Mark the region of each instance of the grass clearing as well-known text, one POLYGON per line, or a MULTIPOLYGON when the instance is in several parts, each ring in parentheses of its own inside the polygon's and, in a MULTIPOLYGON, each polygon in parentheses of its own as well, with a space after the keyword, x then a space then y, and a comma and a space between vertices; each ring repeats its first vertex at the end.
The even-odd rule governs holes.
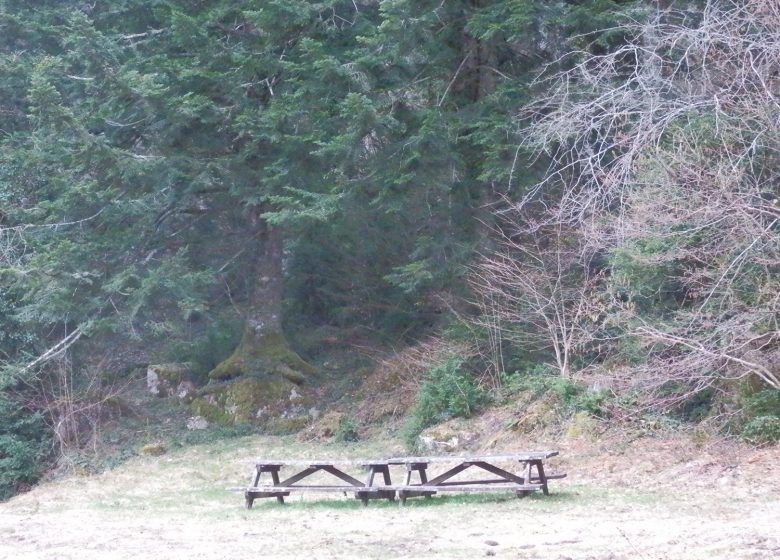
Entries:
POLYGON ((780 517, 780 492, 772 477, 778 457, 768 451, 745 460, 746 471, 726 470, 726 483, 721 482, 721 466, 688 464, 677 479, 664 472, 651 477, 642 465, 656 463, 669 451, 665 441, 656 455, 644 445, 615 452, 612 471, 599 470, 599 456, 589 445, 584 453, 575 446, 561 454, 570 478, 551 482, 552 496, 534 494, 521 500, 508 493, 454 494, 409 499, 405 508, 386 500, 374 500, 366 507, 352 497, 335 494, 302 494, 291 496, 283 507, 272 499, 257 499, 252 510, 243 509, 243 495, 225 490, 248 482, 252 458, 332 458, 349 459, 396 454, 395 440, 338 444, 302 443, 291 437, 253 436, 183 447, 160 457, 137 457, 107 473, 52 481, 0 505, 0 558, 81 560, 150 557, 180 559, 301 558, 429 558, 462 559, 493 555, 506 558, 589 558, 600 560, 631 557, 652 559, 769 558, 780 555, 775 521, 780 517))

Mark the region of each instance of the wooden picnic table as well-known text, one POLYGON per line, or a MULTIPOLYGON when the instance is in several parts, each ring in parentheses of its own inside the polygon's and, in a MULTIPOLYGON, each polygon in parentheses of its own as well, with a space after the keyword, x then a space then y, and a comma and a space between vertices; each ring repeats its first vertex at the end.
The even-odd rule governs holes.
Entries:
POLYGON ((558 451, 534 451, 523 453, 461 457, 451 456, 429 457, 404 457, 389 459, 391 465, 403 465, 406 470, 405 484, 397 489, 398 496, 404 504, 407 497, 424 496, 428 497, 440 491, 483 491, 498 490, 504 488, 514 490, 519 497, 527 495, 536 490, 541 489, 545 495, 549 495, 548 482, 549 478, 563 478, 565 474, 546 475, 543 464, 544 460, 558 455, 558 451), (494 474, 494 478, 484 479, 451 480, 468 469, 494 474), (452 467, 428 480, 428 468, 435 463, 456 463, 452 467), (521 474, 516 474, 496 465, 501 462, 519 463, 521 474), (417 473, 419 480, 417 484, 412 483, 412 473, 417 473))
POLYGON ((351 492, 366 505, 370 499, 383 499, 394 500, 397 495, 403 505, 407 498, 419 496, 429 497, 441 491, 457 491, 464 492, 510 490, 520 497, 540 489, 548 495, 548 479, 561 478, 566 474, 546 474, 543 464, 544 460, 558 455, 558 451, 533 451, 524 453, 472 456, 400 457, 376 460, 301 460, 285 461, 261 459, 253 461, 254 467, 249 486, 234 490, 243 490, 247 508, 251 508, 255 499, 275 497, 280 504, 292 492, 351 492), (391 466, 405 467, 404 484, 392 485, 391 466), (450 468, 429 478, 430 465, 454 463, 450 468), (470 469, 469 474, 477 471, 491 474, 493 478, 465 478, 460 474, 470 469), (498 466, 497 463, 513 463, 519 467, 519 474, 498 466), (362 480, 347 472, 358 468, 367 473, 362 480), (295 470, 288 478, 281 479, 280 474, 282 468, 295 470), (263 475, 270 476, 270 483, 262 482, 263 475), (320 480, 308 479, 317 473, 320 480), (418 481, 412 482, 413 473, 417 474, 418 481))
POLYGON ((291 491, 355 492, 355 496, 365 503, 371 498, 385 498, 391 500, 395 498, 395 492, 385 488, 381 489, 374 484, 376 475, 381 473, 386 487, 391 484, 388 461, 358 460, 343 461, 323 460, 304 460, 282 461, 261 459, 256 461, 249 487, 245 489, 246 508, 251 508, 254 500, 258 498, 275 497, 279 503, 284 503, 284 497, 289 496, 291 491), (337 479, 332 484, 301 484, 301 481, 317 473, 329 474, 328 480, 337 479), (346 467, 360 467, 368 472, 367 480, 362 481, 345 472, 346 467), (281 481, 279 474, 282 467, 298 467, 298 472, 281 481), (272 481, 272 485, 260 485, 260 479, 264 473, 268 473, 272 481))

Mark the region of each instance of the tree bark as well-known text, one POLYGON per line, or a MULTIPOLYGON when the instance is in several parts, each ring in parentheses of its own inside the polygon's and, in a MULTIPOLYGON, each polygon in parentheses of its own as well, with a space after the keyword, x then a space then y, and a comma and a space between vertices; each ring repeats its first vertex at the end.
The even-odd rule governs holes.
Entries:
POLYGON ((242 339, 232 355, 214 368, 209 375, 210 379, 225 380, 245 375, 266 376, 281 376, 299 385, 315 370, 291 349, 282 328, 283 268, 283 236, 280 228, 271 226, 259 215, 263 212, 259 208, 252 220, 252 228, 258 241, 250 270, 255 284, 246 306, 245 323, 242 339))

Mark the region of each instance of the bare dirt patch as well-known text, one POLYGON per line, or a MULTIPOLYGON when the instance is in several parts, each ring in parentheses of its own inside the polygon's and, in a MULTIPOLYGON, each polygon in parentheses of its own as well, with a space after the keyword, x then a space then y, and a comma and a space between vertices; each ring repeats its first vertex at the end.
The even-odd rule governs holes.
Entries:
MULTIPOLYGON (((558 467, 569 472, 569 478, 554 482, 552 497, 536 496, 521 500, 506 495, 450 496, 409 502, 407 506, 375 501, 365 508, 353 499, 330 495, 294 496, 288 505, 280 506, 272 500, 256 502, 254 510, 244 510, 242 496, 224 491, 226 487, 244 484, 248 480, 251 457, 309 458, 316 457, 351 458, 396 454, 402 450, 392 441, 375 441, 349 446, 298 442, 292 437, 252 437, 187 448, 158 458, 136 458, 122 467, 99 476, 74 477, 47 483, 0 506, 0 558, 26 559, 159 558, 181 559, 262 558, 469 558, 492 556, 499 558, 684 559, 764 559, 780 557, 777 521, 780 517, 779 449, 756 450, 722 441, 701 443, 683 436, 671 438, 577 440, 558 444, 562 452, 558 467)), ((545 442, 513 441, 513 449, 546 446, 545 442)))

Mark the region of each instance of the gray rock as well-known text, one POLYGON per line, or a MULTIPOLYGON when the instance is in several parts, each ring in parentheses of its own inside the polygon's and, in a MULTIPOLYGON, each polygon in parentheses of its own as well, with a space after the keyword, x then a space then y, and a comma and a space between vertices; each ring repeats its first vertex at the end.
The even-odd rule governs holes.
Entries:
POLYGON ((209 427, 209 423, 204 417, 200 416, 195 416, 188 419, 186 425, 187 429, 192 430, 204 430, 209 427))

